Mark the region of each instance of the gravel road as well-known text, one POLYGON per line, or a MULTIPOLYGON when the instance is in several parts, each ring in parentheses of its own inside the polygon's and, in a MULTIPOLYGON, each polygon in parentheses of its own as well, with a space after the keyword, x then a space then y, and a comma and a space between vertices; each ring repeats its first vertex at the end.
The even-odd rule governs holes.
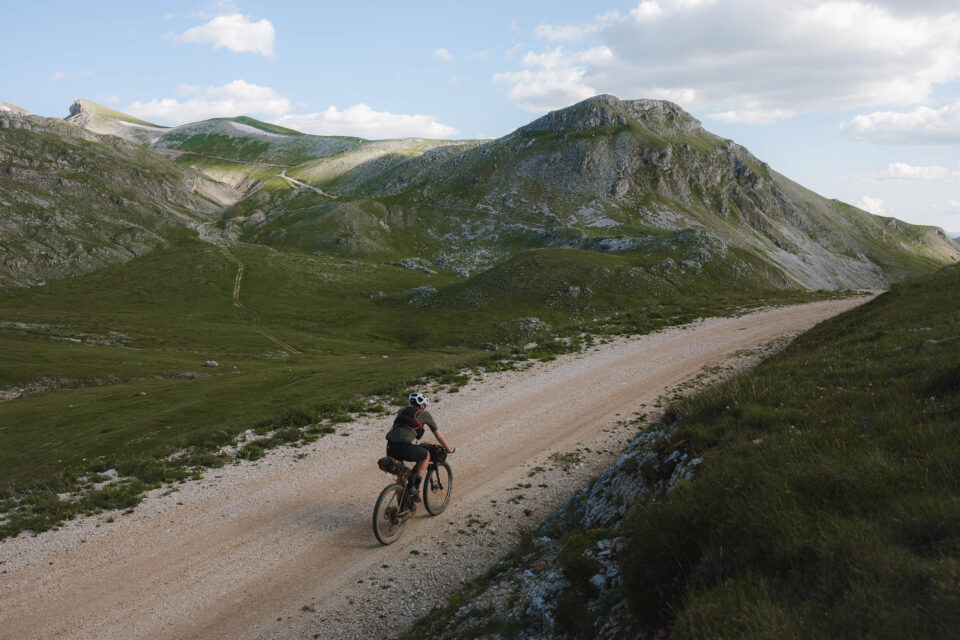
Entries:
POLYGON ((377 469, 389 420, 368 419, 338 426, 338 432, 304 448, 273 451, 264 459, 209 471, 203 480, 153 492, 133 514, 107 522, 110 513, 67 523, 62 529, 33 537, 26 535, 0 543, 0 636, 6 640, 33 638, 348 638, 391 637, 497 558, 515 541, 613 460, 632 431, 622 422, 651 408, 659 396, 709 368, 730 362, 736 353, 800 331, 865 301, 863 297, 767 310, 736 318, 714 318, 638 338, 617 340, 520 371, 490 374, 450 395, 437 397, 430 408, 451 445, 460 450, 449 459, 455 475, 453 503, 440 517, 414 516, 399 542, 384 548, 373 537, 370 522, 374 500, 391 478, 377 469), (551 453, 567 453, 580 449, 584 463, 565 469, 548 459, 551 453))

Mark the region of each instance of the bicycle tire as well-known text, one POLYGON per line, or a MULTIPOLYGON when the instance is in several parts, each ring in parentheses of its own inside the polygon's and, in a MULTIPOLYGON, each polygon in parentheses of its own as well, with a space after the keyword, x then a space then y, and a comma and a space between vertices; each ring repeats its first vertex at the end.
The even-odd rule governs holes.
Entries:
POLYGON ((431 465, 423 484, 423 503, 430 515, 438 515, 446 509, 452 497, 452 491, 453 475, 448 463, 443 462, 431 465))
POLYGON ((373 528, 376 538, 384 545, 393 544, 400 536, 405 528, 406 520, 396 520, 400 507, 403 489, 400 484, 392 484, 383 489, 376 502, 373 514, 373 528), (388 513, 388 509, 394 509, 392 516, 388 513))

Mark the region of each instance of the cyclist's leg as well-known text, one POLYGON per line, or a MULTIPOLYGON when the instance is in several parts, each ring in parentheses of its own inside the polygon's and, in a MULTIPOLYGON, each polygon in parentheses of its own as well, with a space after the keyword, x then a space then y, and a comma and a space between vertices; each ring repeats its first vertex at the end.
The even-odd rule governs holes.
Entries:
POLYGON ((421 478, 425 475, 427 466, 429 462, 429 452, 423 447, 409 443, 401 443, 389 442, 387 448, 387 455, 404 461, 415 462, 415 468, 414 475, 421 478))
POLYGON ((416 464, 414 475, 421 480, 425 477, 427 468, 429 464, 430 458, 429 450, 427 451, 427 455, 421 460, 416 464))

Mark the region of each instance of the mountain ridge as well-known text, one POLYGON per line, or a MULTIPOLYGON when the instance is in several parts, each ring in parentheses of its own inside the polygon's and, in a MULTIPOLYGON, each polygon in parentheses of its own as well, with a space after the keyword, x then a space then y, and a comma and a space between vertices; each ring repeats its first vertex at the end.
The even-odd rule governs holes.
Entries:
POLYGON ((846 204, 828 200, 777 173, 741 145, 707 131, 697 119, 674 103, 660 100, 624 100, 605 93, 542 116, 500 138, 487 141, 445 141, 414 139, 373 141, 341 136, 312 136, 243 116, 213 119, 164 128, 79 98, 66 120, 81 129, 117 135, 239 190, 243 196, 223 213, 222 225, 235 238, 302 251, 330 251, 340 254, 418 259, 465 274, 482 270, 533 248, 570 248, 619 253, 640 252, 649 240, 686 230, 699 238, 704 260, 725 260, 728 247, 740 247, 752 257, 740 267, 756 270, 758 263, 774 287, 881 289, 892 280, 960 258, 956 245, 940 230, 873 215, 846 204))

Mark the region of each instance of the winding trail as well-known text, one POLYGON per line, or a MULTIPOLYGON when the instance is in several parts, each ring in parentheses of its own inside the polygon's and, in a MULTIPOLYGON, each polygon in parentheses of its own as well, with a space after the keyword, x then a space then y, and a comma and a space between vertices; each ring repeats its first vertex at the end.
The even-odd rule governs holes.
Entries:
POLYGON ((293 355, 299 355, 303 353, 262 327, 262 320, 259 312, 244 304, 240 299, 241 286, 245 265, 229 249, 226 243, 210 234, 207 228, 208 223, 203 223, 197 226, 198 236, 204 241, 215 246, 231 261, 237 265, 237 269, 233 294, 233 303, 240 311, 241 318, 245 320, 252 317, 254 328, 257 332, 293 355))
POLYGON ((264 162, 256 161, 241 160, 234 158, 230 158, 186 150, 162 147, 150 147, 151 150, 161 155, 165 155, 176 158, 185 155, 191 155, 204 158, 215 159, 238 164, 282 168, 291 168, 297 165, 264 162))
POLYGON ((291 184, 295 189, 299 189, 303 188, 312 190, 320 195, 333 199, 337 199, 337 196, 325 192, 318 188, 303 181, 286 175, 286 170, 284 170, 276 176, 282 178, 291 184))
POLYGON ((590 475, 609 464, 635 432, 624 421, 703 370, 730 362, 736 353, 808 329, 820 321, 864 302, 862 297, 771 309, 735 318, 714 318, 633 339, 621 339, 519 371, 490 374, 463 387, 458 394, 437 396, 431 408, 449 442, 460 449, 450 460, 455 475, 453 504, 440 517, 414 516, 402 538, 389 548, 376 544, 369 522, 374 500, 390 479, 376 468, 389 418, 367 419, 337 427, 339 433, 299 449, 278 450, 256 463, 243 463, 208 472, 204 480, 176 486, 173 493, 154 491, 132 514, 107 521, 108 513, 67 523, 59 530, 32 537, 25 535, 0 543, 0 633, 5 640, 35 638, 270 639, 391 637, 427 608, 440 603, 466 579, 481 572, 529 528, 588 482, 590 475), (550 454, 578 450, 585 454, 583 469, 552 468, 550 454))

